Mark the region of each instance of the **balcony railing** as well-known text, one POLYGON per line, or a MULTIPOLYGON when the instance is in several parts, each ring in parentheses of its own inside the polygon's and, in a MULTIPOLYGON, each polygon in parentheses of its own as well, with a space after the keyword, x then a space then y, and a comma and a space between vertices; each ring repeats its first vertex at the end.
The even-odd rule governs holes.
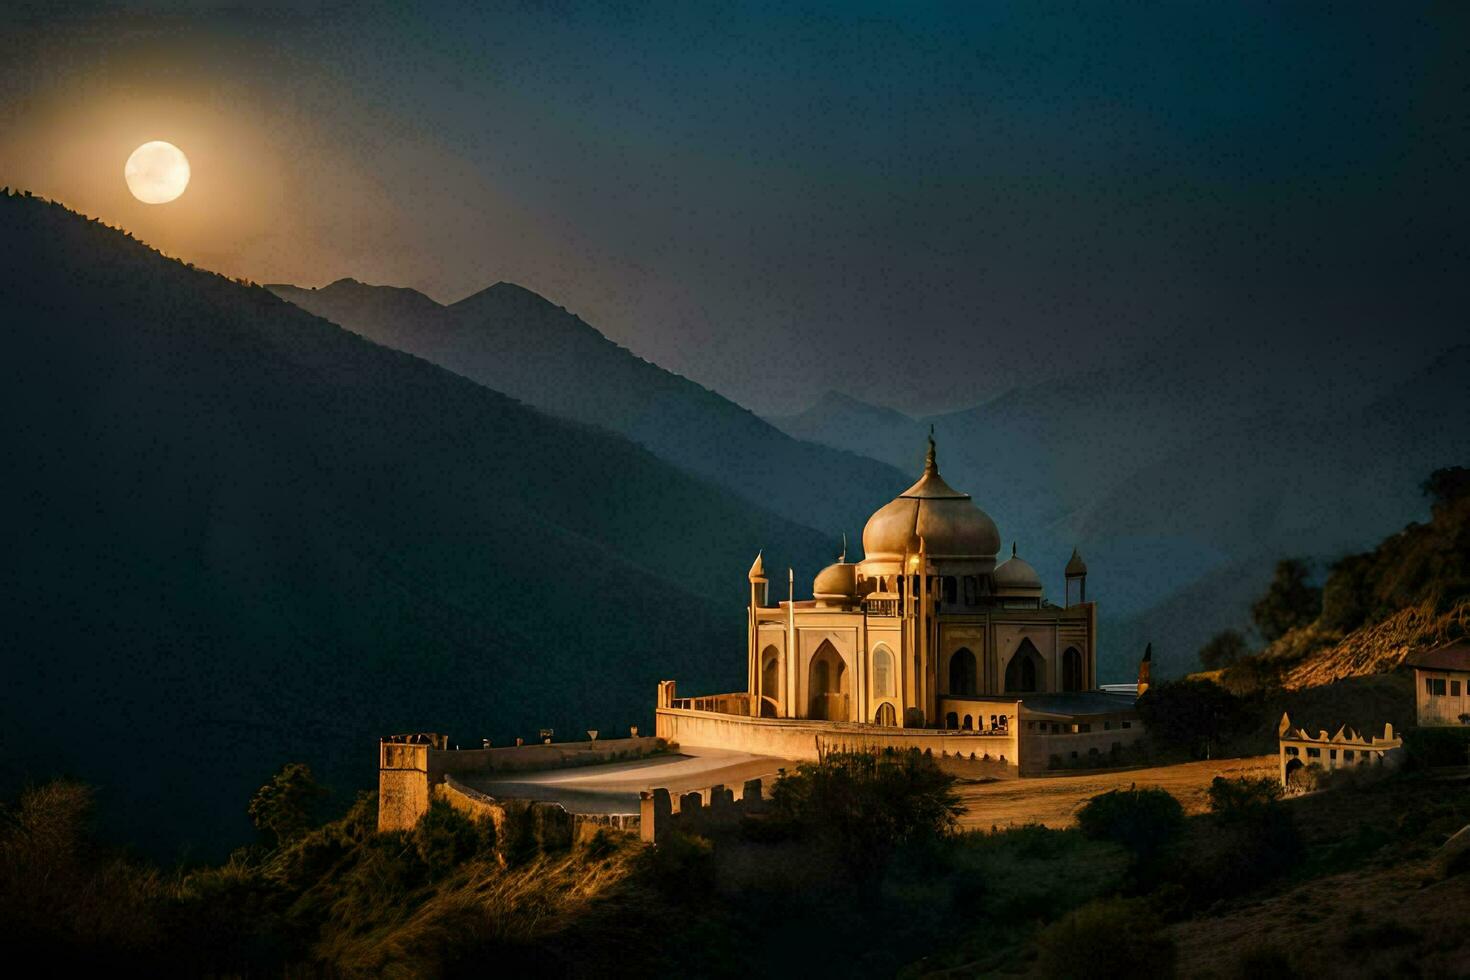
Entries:
POLYGON ((862 607, 865 614, 871 617, 896 617, 899 613, 898 598, 869 598, 863 600, 862 607))

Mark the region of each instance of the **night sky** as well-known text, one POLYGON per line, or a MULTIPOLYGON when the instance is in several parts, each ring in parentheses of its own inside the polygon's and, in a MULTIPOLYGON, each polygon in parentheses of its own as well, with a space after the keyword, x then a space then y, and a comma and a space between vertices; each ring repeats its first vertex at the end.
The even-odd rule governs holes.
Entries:
POLYGON ((0 183, 24 187, 126 228, 169 253, 234 276, 317 285, 342 277, 412 286, 449 302, 503 278, 539 291, 642 355, 766 413, 799 410, 828 387, 914 412, 963 407, 1018 385, 1145 357, 1186 356, 1241 371, 1393 371, 1460 340, 1466 322, 1470 135, 1470 6, 1194 4, 721 5, 444 7, 414 14, 396 6, 235 4, 9 5, 0 39, 0 183), (148 207, 130 198, 120 175, 130 149, 151 138, 174 141, 191 157, 195 182, 175 204, 148 207))

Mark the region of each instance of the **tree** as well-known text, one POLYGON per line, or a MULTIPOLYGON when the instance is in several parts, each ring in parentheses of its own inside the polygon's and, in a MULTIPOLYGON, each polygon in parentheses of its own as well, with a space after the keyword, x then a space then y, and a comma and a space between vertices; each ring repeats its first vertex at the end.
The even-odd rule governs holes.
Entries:
POLYGON ((1216 670, 1231 666, 1248 653, 1248 646, 1244 635, 1234 629, 1227 629, 1209 640, 1199 652, 1200 663, 1208 670, 1216 670))
POLYGON ((309 766, 303 763, 289 763, 265 785, 258 790, 250 802, 247 812, 253 824, 271 847, 278 846, 299 837, 312 827, 313 810, 318 801, 326 795, 325 790, 316 782, 309 766))
POLYGON ((1108 840, 1122 845, 1141 857, 1146 857, 1178 836, 1184 826, 1184 813, 1179 801, 1164 789, 1131 787, 1127 790, 1116 790, 1093 797, 1078 813, 1078 825, 1085 836, 1097 840, 1108 840))
POLYGON ((830 847, 857 880, 867 882, 880 875, 893 851, 905 843, 937 839, 952 830, 963 807, 953 789, 956 778, 942 771, 932 756, 917 751, 829 752, 817 763, 807 763, 778 781, 773 789, 772 808, 775 819, 813 843, 830 847))
POLYGON ((1137 710, 1152 736, 1167 744, 1175 744, 1186 748, 1194 755, 1211 755, 1221 740, 1235 733, 1246 719, 1241 699, 1216 683, 1200 678, 1164 682, 1153 686, 1137 701, 1137 710))
POLYGON ((1309 624, 1317 618, 1321 611, 1323 590, 1308 583, 1310 568, 1304 560, 1292 558, 1278 561, 1273 579, 1265 594, 1252 605, 1251 612, 1253 621, 1261 637, 1269 643, 1295 628, 1309 624))
POLYGON ((1462 466, 1453 466, 1435 470, 1421 485, 1421 490, 1431 501, 1432 507, 1439 508, 1464 498, 1470 495, 1470 468, 1462 466))

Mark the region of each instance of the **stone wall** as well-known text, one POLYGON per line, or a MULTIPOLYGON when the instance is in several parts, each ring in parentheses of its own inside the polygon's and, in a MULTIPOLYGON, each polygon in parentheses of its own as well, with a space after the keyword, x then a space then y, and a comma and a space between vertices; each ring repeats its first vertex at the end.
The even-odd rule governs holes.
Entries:
POLYGON ((768 803, 761 779, 746 780, 739 791, 723 785, 716 785, 700 790, 691 791, 675 796, 663 787, 641 793, 638 831, 641 840, 652 843, 660 842, 670 831, 677 830, 687 833, 701 833, 721 827, 733 826, 745 815, 761 812, 768 803))
POLYGON ((795 719, 742 717, 661 706, 656 713, 657 736, 672 744, 695 747, 712 747, 795 760, 816 761, 825 749, 843 744, 857 751, 890 747, 899 751, 914 749, 931 752, 935 756, 993 762, 997 774, 1017 776, 1019 769, 1018 741, 1015 732, 987 733, 877 727, 868 725, 795 719))
POLYGON ((558 769, 646 756, 667 747, 656 736, 476 749, 449 749, 445 736, 427 735, 408 741, 389 739, 380 740, 380 781, 378 830, 410 830, 428 808, 435 789, 453 775, 558 769))

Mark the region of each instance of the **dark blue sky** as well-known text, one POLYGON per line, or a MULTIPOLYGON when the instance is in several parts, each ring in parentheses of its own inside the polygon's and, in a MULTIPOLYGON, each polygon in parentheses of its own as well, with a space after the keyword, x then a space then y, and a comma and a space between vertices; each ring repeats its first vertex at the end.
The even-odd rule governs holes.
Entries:
POLYGON ((1302 372, 1401 366, 1458 340, 1465 320, 1470 114, 1470 19, 1461 6, 1200 4, 739 5, 436 7, 134 4, 110 11, 21 9, 0 49, 0 182, 29 186, 135 230, 171 252, 239 276, 316 284, 342 276, 414 286, 447 301, 504 278, 539 290, 638 352, 764 411, 798 409, 828 387, 911 410, 964 406, 1012 386, 1165 350, 1240 370, 1268 351, 1285 384, 1302 372), (195 162, 194 214, 143 209, 85 180, 109 119, 127 119, 115 139, 174 137, 195 162))

